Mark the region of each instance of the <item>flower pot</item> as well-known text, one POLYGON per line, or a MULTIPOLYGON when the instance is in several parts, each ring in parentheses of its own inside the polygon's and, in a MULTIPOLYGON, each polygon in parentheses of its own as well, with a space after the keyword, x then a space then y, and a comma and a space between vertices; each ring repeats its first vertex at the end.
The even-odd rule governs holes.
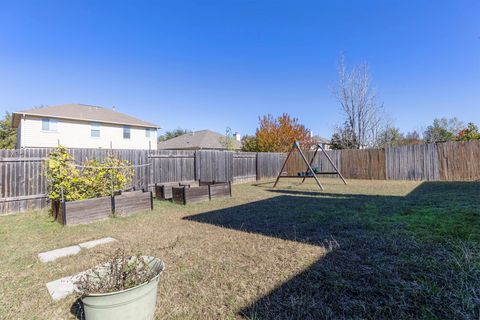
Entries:
POLYGON ((154 278, 147 282, 138 286, 121 291, 108 293, 96 294, 89 294, 82 297, 83 307, 86 320, 113 320, 134 319, 149 320, 154 318, 157 294, 157 288, 161 273, 164 269, 164 264, 160 259, 153 257, 146 257, 151 268, 158 268, 159 273, 154 278))

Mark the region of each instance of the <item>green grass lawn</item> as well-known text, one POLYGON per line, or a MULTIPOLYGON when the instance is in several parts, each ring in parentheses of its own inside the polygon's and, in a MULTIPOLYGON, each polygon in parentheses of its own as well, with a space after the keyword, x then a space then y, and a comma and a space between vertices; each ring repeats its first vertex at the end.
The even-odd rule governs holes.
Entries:
POLYGON ((70 310, 77 297, 72 296, 57 302, 51 301, 45 286, 46 282, 77 273, 99 263, 120 244, 132 252, 153 255, 164 260, 167 267, 160 282, 156 314, 159 319, 320 319, 324 318, 411 319, 480 319, 480 183, 465 183, 378 181, 351 180, 346 187, 337 180, 324 179, 326 191, 320 192, 311 181, 299 186, 297 180, 281 182, 275 190, 270 182, 234 186, 234 197, 185 206, 155 200, 155 210, 124 218, 117 218, 79 226, 63 227, 53 221, 46 211, 26 213, 0 217, 0 319, 61 319, 76 318, 70 310), (39 263, 37 253, 107 236, 115 237, 120 243, 101 246, 47 264, 39 263))

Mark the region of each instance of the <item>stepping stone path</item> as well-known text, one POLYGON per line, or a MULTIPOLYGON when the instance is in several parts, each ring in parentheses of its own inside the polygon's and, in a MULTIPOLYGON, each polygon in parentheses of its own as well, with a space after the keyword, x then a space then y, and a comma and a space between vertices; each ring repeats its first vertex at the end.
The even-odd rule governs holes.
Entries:
POLYGON ((44 263, 53 261, 59 258, 77 254, 83 249, 89 249, 101 244, 105 244, 116 241, 116 239, 109 237, 96 240, 85 242, 78 245, 71 246, 40 253, 38 255, 39 260, 44 263))
POLYGON ((69 276, 59 279, 50 282, 46 284, 48 291, 54 301, 60 300, 75 292, 76 291, 75 282, 83 273, 78 274, 73 276, 69 276))
MULTIPOLYGON (((63 248, 41 253, 38 256, 41 262, 48 262, 53 261, 59 258, 77 254, 83 249, 89 249, 101 244, 105 244, 117 241, 115 238, 107 237, 82 243, 72 246, 63 248)), ((51 296, 53 300, 58 300, 62 299, 76 291, 75 285, 74 284, 79 277, 84 273, 82 272, 75 275, 66 277, 52 281, 46 284, 48 291, 51 296)))
POLYGON ((77 254, 81 251, 81 247, 77 245, 73 245, 75 246, 66 247, 45 252, 38 254, 38 259, 39 257, 40 261, 45 263, 48 262, 53 261, 59 258, 77 254))

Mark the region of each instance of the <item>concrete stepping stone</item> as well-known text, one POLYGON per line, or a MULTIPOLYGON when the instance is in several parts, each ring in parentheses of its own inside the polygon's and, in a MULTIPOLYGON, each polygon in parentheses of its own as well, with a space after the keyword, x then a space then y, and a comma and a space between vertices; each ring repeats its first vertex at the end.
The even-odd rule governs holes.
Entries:
POLYGON ((78 254, 82 249, 90 249, 96 246, 101 244, 105 244, 117 241, 116 239, 109 237, 99 239, 81 243, 78 245, 71 246, 44 252, 37 254, 40 261, 45 263, 53 261, 59 258, 78 254))
POLYGON ((81 247, 77 245, 73 245, 75 246, 66 247, 49 251, 38 254, 38 257, 42 263, 53 261, 59 258, 77 254, 81 251, 81 247))
POLYGON ((117 240, 111 237, 107 237, 96 240, 88 241, 89 242, 80 243, 79 246, 84 249, 90 249, 98 245, 103 244, 111 243, 112 242, 117 241, 117 240))
POLYGON ((76 290, 75 281, 84 273, 80 273, 73 276, 69 276, 59 279, 50 282, 46 284, 48 291, 54 301, 60 300, 75 292, 76 290))

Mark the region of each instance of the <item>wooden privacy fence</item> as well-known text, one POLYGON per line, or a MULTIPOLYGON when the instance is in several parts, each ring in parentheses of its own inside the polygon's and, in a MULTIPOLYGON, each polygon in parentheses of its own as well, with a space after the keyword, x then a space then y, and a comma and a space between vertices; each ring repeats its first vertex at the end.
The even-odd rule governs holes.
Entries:
POLYGON ((386 170, 386 179, 393 180, 415 180, 432 181, 440 179, 439 160, 438 149, 438 144, 423 144, 419 145, 413 145, 394 147, 389 147, 385 149, 386 170))
MULTIPOLYGON (((133 185, 138 189, 151 189, 156 183, 161 183, 200 180, 209 181, 230 181, 234 183, 240 183, 276 177, 286 158, 285 153, 249 153, 225 151, 170 151, 83 149, 68 149, 76 162, 81 163, 88 159, 102 159, 111 154, 123 160, 127 160, 133 165, 138 165, 134 171, 133 185)), ((480 180, 480 141, 452 142, 437 144, 416 145, 364 150, 330 150, 326 152, 346 179, 416 180, 435 181, 480 180)), ((52 148, 30 148, 14 150, 0 150, 0 214, 42 208, 47 205, 47 182, 44 175, 45 161, 52 148)), ((294 175, 306 171, 305 165, 295 152, 290 158, 285 169, 285 174, 294 175)), ((323 172, 334 171, 324 154, 320 153, 311 165, 317 167, 323 172)), ((306 156, 310 159, 312 153, 307 151, 306 156)))
POLYGON ((438 144, 437 146, 438 150, 438 157, 440 176, 440 180, 450 181, 465 180, 469 181, 476 180, 480 180, 480 140, 474 141, 438 144))

